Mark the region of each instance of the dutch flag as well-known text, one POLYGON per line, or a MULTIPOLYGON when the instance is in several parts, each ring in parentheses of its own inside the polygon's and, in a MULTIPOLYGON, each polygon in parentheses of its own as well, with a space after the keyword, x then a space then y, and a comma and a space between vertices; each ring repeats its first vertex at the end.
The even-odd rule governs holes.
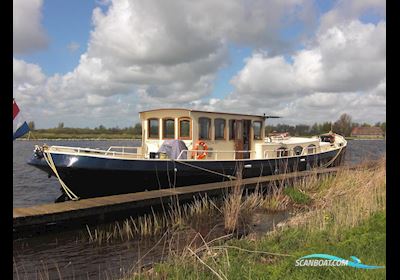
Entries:
POLYGON ((29 128, 28 124, 24 121, 22 117, 19 113, 20 112, 19 108, 14 99, 13 100, 13 140, 22 136, 29 132, 30 129, 29 128))

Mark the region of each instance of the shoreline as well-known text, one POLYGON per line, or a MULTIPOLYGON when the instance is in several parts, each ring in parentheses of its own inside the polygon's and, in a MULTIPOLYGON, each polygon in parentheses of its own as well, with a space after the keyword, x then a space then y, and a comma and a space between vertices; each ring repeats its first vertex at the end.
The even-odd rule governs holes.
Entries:
MULTIPOLYGON (((34 139, 20 138, 16 139, 16 141, 41 141, 45 140, 50 141, 60 141, 64 140, 73 141, 83 140, 88 141, 94 141, 115 140, 119 141, 128 140, 140 140, 143 138, 115 138, 109 137, 111 138, 106 137, 108 138, 38 138, 34 139)), ((372 140, 376 141, 377 140, 381 140, 385 141, 387 139, 385 138, 361 138, 345 137, 345 140, 362 140, 360 141, 367 140, 372 140)), ((310 136, 293 136, 296 137, 312 137, 310 136)))
POLYGON ((31 139, 19 138, 15 140, 18 141, 77 141, 81 140, 88 141, 99 141, 112 140, 121 141, 130 140, 134 141, 137 140, 141 140, 141 138, 45 138, 31 139))

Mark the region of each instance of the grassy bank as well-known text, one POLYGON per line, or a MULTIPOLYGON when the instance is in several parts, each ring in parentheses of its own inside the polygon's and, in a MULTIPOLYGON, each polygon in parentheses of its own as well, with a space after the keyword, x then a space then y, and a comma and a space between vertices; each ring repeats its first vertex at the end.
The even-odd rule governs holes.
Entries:
MULTIPOLYGON (((290 228, 256 241, 252 241, 248 239, 232 240, 220 246, 210 246, 208 252, 198 259, 185 260, 181 258, 177 258, 166 263, 156 265, 150 272, 142 273, 141 277, 149 278, 176 279, 385 279, 385 269, 369 270, 357 269, 349 267, 295 267, 295 260, 308 254, 321 253, 330 254, 347 259, 351 256, 358 256, 364 264, 384 265, 386 261, 385 251, 386 241, 386 216, 384 211, 379 211, 357 226, 343 229, 340 234, 335 234, 328 230, 323 230, 316 232, 311 232, 304 228, 290 228)), ((138 275, 131 278, 137 279, 138 275)))
POLYGON ((225 217, 225 229, 227 224, 226 216, 229 216, 230 233, 240 222, 240 217, 250 217, 249 204, 254 209, 273 205, 277 206, 288 205, 297 206, 298 213, 286 222, 278 225, 275 230, 260 237, 249 235, 240 239, 232 239, 226 242, 217 239, 200 243, 190 243, 180 252, 171 253, 167 261, 153 266, 153 268, 131 274, 127 279, 272 279, 385 279, 386 269, 366 270, 349 267, 295 267, 295 261, 304 255, 320 253, 329 254, 348 259, 352 256, 358 257, 365 265, 385 265, 386 239, 386 184, 385 161, 383 160, 373 170, 365 168, 353 171, 345 170, 336 175, 323 178, 312 177, 293 183, 292 190, 276 191, 273 195, 274 199, 255 196, 249 199, 241 197, 240 202, 232 198, 224 201, 233 207, 221 207, 225 217))

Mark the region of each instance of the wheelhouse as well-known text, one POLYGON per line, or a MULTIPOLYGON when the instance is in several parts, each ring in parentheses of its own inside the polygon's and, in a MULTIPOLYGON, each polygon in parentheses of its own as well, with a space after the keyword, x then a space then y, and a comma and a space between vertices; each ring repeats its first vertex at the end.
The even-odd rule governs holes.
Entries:
POLYGON ((228 113, 202 111, 185 109, 159 109, 140 112, 140 117, 142 124, 142 150, 144 154, 148 154, 152 152, 157 152, 164 140, 171 139, 175 139, 184 141, 189 150, 193 150, 200 141, 208 146, 207 158, 229 159, 236 158, 255 158, 255 146, 264 142, 264 116, 228 113))
POLYGON ((199 152, 198 149, 207 147, 207 154, 199 158, 213 160, 252 159, 280 158, 309 155, 327 151, 339 147, 341 141, 335 142, 333 138, 326 139, 326 135, 321 137, 316 136, 312 138, 290 137, 287 133, 265 136, 265 116, 255 115, 204 111, 184 109, 158 109, 140 112, 140 117, 142 124, 142 145, 141 150, 144 157, 148 157, 150 153, 156 153, 165 140, 177 139, 183 141, 187 147, 189 152, 199 152))

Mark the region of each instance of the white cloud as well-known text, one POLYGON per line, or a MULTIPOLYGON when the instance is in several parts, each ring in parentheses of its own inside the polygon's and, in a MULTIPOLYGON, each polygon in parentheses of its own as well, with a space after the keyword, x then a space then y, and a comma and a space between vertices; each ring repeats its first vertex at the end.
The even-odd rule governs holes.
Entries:
POLYGON ((294 123, 330 120, 338 118, 341 112, 351 113, 358 117, 369 108, 376 108, 367 117, 384 117, 386 88, 386 21, 375 24, 365 24, 354 18, 372 8, 380 10, 383 3, 353 1, 351 5, 340 2, 322 18, 320 27, 312 40, 308 41, 305 48, 296 50, 288 60, 287 52, 293 43, 284 39, 281 34, 291 24, 303 24, 306 28, 316 22, 312 1, 302 0, 280 1, 210 1, 155 1, 113 0, 103 7, 95 9, 92 17, 93 25, 87 50, 80 57, 79 65, 72 71, 64 75, 43 76, 40 67, 17 60, 14 64, 14 95, 19 96, 24 104, 34 105, 31 115, 42 120, 44 126, 51 126, 63 121, 66 125, 89 126, 103 124, 108 126, 131 125, 137 120, 136 112, 155 107, 191 107, 200 109, 250 113, 282 115, 294 123), (211 96, 217 72, 229 62, 228 50, 231 45, 255 48, 252 54, 245 62, 245 66, 230 80, 234 90, 225 97, 211 96), (344 7, 350 7, 348 13, 341 16, 344 7), (24 67, 32 69, 30 74, 24 73, 24 67))
POLYGON ((67 45, 67 49, 71 52, 73 52, 77 51, 80 47, 80 45, 76 42, 71 42, 67 45))
POLYGON ((316 44, 312 49, 299 51, 294 57, 294 67, 300 82, 313 89, 319 91, 345 92, 347 91, 366 90, 374 86, 386 76, 386 25, 384 21, 376 25, 370 24, 364 24, 358 21, 351 21, 350 23, 336 26, 329 29, 324 32, 317 35, 316 44))
MULTIPOLYGON (((111 2, 98 2, 109 4, 105 9, 95 8, 92 18, 93 24, 87 51, 81 55, 79 65, 72 71, 62 76, 56 75, 48 78, 40 94, 46 101, 50 108, 57 108, 57 116, 68 113, 85 112, 84 105, 99 109, 92 112, 105 119, 109 117, 108 112, 102 105, 118 104, 114 100, 124 95, 123 99, 142 109, 159 106, 166 107, 177 106, 184 107, 209 97, 212 92, 217 71, 228 62, 228 45, 232 43, 267 48, 277 52, 285 43, 279 32, 291 24, 302 22, 306 25, 313 21, 313 11, 311 2, 306 0, 276 1, 259 1, 253 0, 244 2, 239 0, 225 2, 205 1, 141 1, 115 0, 111 2)), ((16 94, 23 94, 15 87, 16 94)), ((127 111, 126 117, 130 117, 132 113, 127 111)))
POLYGON ((48 43, 48 39, 41 22, 41 16, 42 18, 41 10, 43 2, 42 0, 13 0, 13 52, 18 54, 29 53, 47 47, 48 43))
POLYGON ((282 115, 290 122, 306 122, 336 120, 342 112, 354 114, 356 119, 362 119, 362 113, 370 111, 364 118, 373 121, 375 117, 381 120, 385 118, 386 92, 386 22, 381 22, 376 25, 372 24, 364 24, 358 21, 352 21, 345 24, 335 26, 323 32, 318 33, 313 45, 296 53, 292 57, 292 62, 287 61, 281 56, 269 56, 265 53, 253 53, 243 68, 232 80, 234 91, 226 97, 217 101, 197 103, 198 108, 202 106, 210 110, 221 108, 230 111, 261 113, 282 115))
POLYGON ((320 31, 323 32, 332 27, 336 25, 345 23, 352 20, 357 19, 366 14, 372 14, 376 16, 382 17, 386 16, 386 0, 341 0, 336 2, 335 6, 321 17, 320 31))

